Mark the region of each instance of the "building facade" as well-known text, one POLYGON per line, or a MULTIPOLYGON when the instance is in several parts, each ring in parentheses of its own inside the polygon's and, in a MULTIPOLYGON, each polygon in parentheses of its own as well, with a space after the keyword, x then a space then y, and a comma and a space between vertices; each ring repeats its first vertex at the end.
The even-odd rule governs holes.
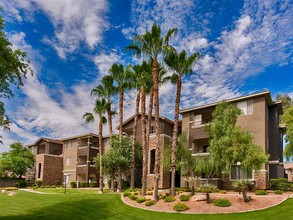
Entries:
MULTIPOLYGON (((45 138, 41 138, 33 144, 28 146, 35 155, 36 160, 35 167, 29 171, 28 178, 31 178, 42 181, 42 185, 54 185, 66 182, 76 181, 78 186, 84 185, 87 186, 92 182, 98 183, 98 178, 99 176, 93 162, 94 157, 99 153, 98 136, 92 133, 57 140, 45 138)), ((109 144, 108 142, 108 138, 103 138, 103 144, 104 150, 107 150, 109 144)))

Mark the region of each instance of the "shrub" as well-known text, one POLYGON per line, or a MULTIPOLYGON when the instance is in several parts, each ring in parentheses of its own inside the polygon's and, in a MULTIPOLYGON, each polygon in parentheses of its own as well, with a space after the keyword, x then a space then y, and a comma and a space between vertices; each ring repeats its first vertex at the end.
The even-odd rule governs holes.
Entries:
POLYGON ((122 180, 121 184, 121 188, 124 189, 126 189, 130 187, 130 185, 128 181, 122 180))
POLYGON ((180 197, 180 201, 188 201, 189 199, 189 195, 181 195, 180 197))
POLYGON ((228 207, 232 205, 230 201, 227 199, 217 199, 214 201, 214 205, 216 206, 223 207, 228 207))
POLYGON ((24 180, 20 180, 17 182, 15 182, 15 187, 20 188, 26 188, 27 186, 27 182, 24 180))
POLYGON ((131 193, 129 191, 125 191, 124 193, 123 191, 123 196, 126 197, 128 197, 131 193))
POLYGON ((34 186, 33 185, 32 189, 38 189, 38 187, 34 186))
POLYGON ((156 201, 154 200, 150 200, 146 202, 145 205, 146 206, 152 206, 156 204, 156 201))
POLYGON ((139 195, 139 193, 138 192, 134 192, 134 195, 139 195))
POLYGON ((55 180, 55 186, 60 186, 61 185, 61 181, 59 180, 55 180))
POLYGON ((81 186, 82 188, 87 187, 87 183, 85 182, 81 182, 80 184, 80 188, 81 186))
POLYGON ((145 194, 149 195, 153 195, 153 192, 151 191, 149 191, 145 194))
POLYGON ((178 203, 174 205, 173 208, 174 210, 179 212, 188 210, 189 208, 186 204, 182 203, 178 203))
POLYGON ((284 191, 284 192, 289 190, 291 187, 290 183, 282 183, 284 182, 280 183, 278 187, 279 187, 279 190, 284 191))
POLYGON ((94 188, 95 186, 96 188, 96 182, 95 181, 91 181, 90 183, 90 187, 94 188))
POLYGON ((45 188, 45 186, 41 185, 40 188, 45 188))
POLYGON ((55 189, 57 187, 55 185, 51 185, 51 187, 49 187, 55 189))
POLYGON ((267 192, 264 190, 256 190, 255 194, 258 195, 267 195, 267 192))
POLYGON ((70 182, 71 189, 72 188, 77 188, 77 185, 75 181, 74 181, 70 182))
POLYGON ((219 190, 219 193, 222 194, 226 194, 228 192, 225 190, 219 190))
POLYGON ((51 188, 51 186, 50 185, 46 185, 45 188, 51 188))
POLYGON ((173 196, 167 196, 164 198, 164 202, 172 202, 176 200, 173 196))
POLYGON ((274 193, 277 194, 283 194, 284 192, 280 190, 275 190, 274 193))
POLYGON ((40 180, 36 180, 35 183, 37 187, 40 187, 42 185, 42 181, 40 180))
POLYGON ((286 183, 284 184, 288 183, 288 180, 285 178, 280 178, 278 179, 271 179, 269 182, 269 188, 272 190, 281 190, 280 187, 280 183, 282 188, 282 184, 286 183))
POLYGON ((181 188, 176 188, 176 191, 187 192, 191 192, 191 189, 187 187, 179 187, 181 188))
POLYGON ((138 197, 132 194, 128 195, 128 197, 129 199, 134 201, 137 200, 138 197))
POLYGON ((145 197, 141 197, 136 199, 137 203, 142 203, 146 201, 146 198, 145 197))
POLYGON ((20 185, 19 182, 15 182, 14 185, 16 188, 19 188, 20 185))

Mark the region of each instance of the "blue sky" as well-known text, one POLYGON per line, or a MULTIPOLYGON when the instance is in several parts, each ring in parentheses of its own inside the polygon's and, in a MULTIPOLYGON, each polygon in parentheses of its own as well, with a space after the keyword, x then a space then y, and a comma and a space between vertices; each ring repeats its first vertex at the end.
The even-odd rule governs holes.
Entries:
MULTIPOLYGON (((185 108, 270 89, 273 98, 279 93, 287 93, 293 98, 292 64, 293 60, 293 1, 251 0, 238 1, 232 0, 215 1, 207 0, 192 1, 164 0, 148 1, 112 0, 0 0, 7 25, 5 29, 7 36, 15 47, 26 51, 34 72, 34 76, 28 76, 21 90, 15 90, 16 96, 10 100, 6 100, 7 112, 13 122, 10 133, 1 131, 4 138, 4 145, 0 151, 7 150, 10 143, 17 140, 26 143, 32 143, 40 136, 59 138, 90 132, 97 132, 97 123, 86 125, 81 116, 92 109, 94 99, 89 95, 92 88, 97 85, 113 63, 117 62, 125 65, 140 62, 137 58, 133 57, 125 51, 125 46, 129 45, 134 34, 143 34, 155 22, 160 24, 164 33, 170 28, 178 27, 178 35, 170 42, 179 50, 185 49, 189 53, 200 52, 201 57, 194 66, 194 73, 191 77, 184 79, 181 108, 185 108)), ((160 89, 161 113, 172 119, 174 105, 174 85, 166 84, 160 89)), ((125 96, 125 119, 134 113, 135 91, 128 91, 125 96)), ((117 108, 117 97, 113 97, 114 108, 117 108)), ((118 117, 113 122, 117 125, 118 117)))

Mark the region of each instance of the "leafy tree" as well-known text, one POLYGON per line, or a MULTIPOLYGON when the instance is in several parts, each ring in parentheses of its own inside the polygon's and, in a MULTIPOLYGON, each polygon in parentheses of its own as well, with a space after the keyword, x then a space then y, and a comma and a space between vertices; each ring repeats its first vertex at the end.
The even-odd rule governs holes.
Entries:
POLYGON ((286 94, 279 94, 276 96, 276 100, 279 101, 281 101, 283 109, 287 109, 286 108, 291 106, 293 105, 293 101, 290 96, 289 96, 286 94))
POLYGON ((173 130, 172 139, 171 172, 171 196, 175 196, 176 193, 175 188, 175 180, 176 160, 176 147, 178 139, 178 125, 180 105, 180 100, 182 84, 182 77, 192 74, 192 67, 193 65, 199 57, 199 53, 195 53, 189 56, 187 54, 185 50, 182 50, 179 54, 174 48, 165 56, 164 60, 168 67, 174 72, 170 78, 172 83, 177 85, 176 86, 175 108, 174 115, 174 123, 173 130))
POLYGON ((159 141, 160 143, 159 128, 159 74, 158 55, 162 54, 164 50, 168 44, 170 38, 178 29, 170 29, 165 36, 162 36, 161 29, 158 24, 154 23, 152 26, 151 30, 141 35, 135 35, 133 44, 129 45, 127 49, 135 51, 139 57, 142 53, 152 59, 152 66, 153 88, 154 97, 155 117, 155 128, 156 140, 155 144, 156 148, 156 155, 154 175, 154 191, 153 196, 154 200, 158 200, 158 187, 160 176, 160 146, 159 141))
POLYGON ((286 133, 285 140, 287 144, 285 149, 284 154, 287 160, 289 160, 293 155, 293 105, 292 105, 288 107, 284 110, 284 114, 281 117, 281 122, 285 124, 286 128, 286 133))
POLYGON ((213 118, 211 122, 205 127, 209 135, 209 146, 208 150, 209 154, 209 161, 210 165, 208 174, 212 176, 215 174, 220 175, 222 171, 229 171, 231 166, 236 164, 239 161, 243 167, 249 170, 256 170, 260 168, 262 164, 267 163, 269 155, 265 154, 259 145, 253 144, 253 136, 250 132, 242 131, 240 127, 236 125, 237 117, 241 114, 241 110, 229 103, 223 102, 217 106, 215 110, 212 114, 213 118))
MULTIPOLYGON (((12 44, 7 38, 4 31, 5 24, 3 19, 0 14, 0 52, 1 50, 0 57, 0 99, 5 98, 10 98, 14 95, 10 87, 11 83, 12 84, 18 87, 22 86, 23 84, 22 78, 26 76, 29 71, 32 73, 32 71, 29 66, 29 62, 26 58, 26 53, 18 49, 13 51, 12 44)), ((4 102, 0 101, 0 126, 4 129, 9 129, 10 123, 8 118, 5 114, 4 102)))
POLYGON ((97 99, 94 106, 93 113, 86 112, 83 116, 83 119, 84 117, 86 123, 89 123, 94 121, 94 114, 96 114, 99 118, 98 137, 99 135, 99 155, 100 161, 99 159, 100 164, 99 165, 100 169, 99 184, 100 185, 99 192, 102 193, 103 193, 103 168, 102 164, 103 144, 103 123, 104 125, 107 121, 107 120, 104 115, 106 112, 108 108, 108 105, 105 99, 104 98, 100 100, 98 99, 97 99))
POLYGON ((32 168, 34 164, 34 155, 27 147, 23 146, 20 142, 16 142, 12 144, 11 143, 9 152, 5 152, 1 153, 0 158, 0 170, 2 170, 2 174, 4 172, 11 172, 17 176, 20 180, 22 176, 26 174, 28 168, 32 168))

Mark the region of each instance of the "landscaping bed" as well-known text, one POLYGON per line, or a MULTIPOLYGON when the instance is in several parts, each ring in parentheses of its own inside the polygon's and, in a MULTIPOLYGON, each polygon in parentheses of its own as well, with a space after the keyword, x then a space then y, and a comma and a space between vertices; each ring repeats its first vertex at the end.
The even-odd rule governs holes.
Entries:
MULTIPOLYGON (((185 204, 190 208, 183 212, 188 213, 206 214, 213 213, 230 213, 245 212, 263 209, 274 206, 282 202, 288 198, 292 193, 288 192, 280 195, 271 192, 266 195, 259 196, 254 193, 248 193, 252 200, 249 202, 244 202, 242 196, 237 193, 233 192, 227 192, 226 194, 216 193, 211 193, 212 202, 211 204, 207 204, 206 201, 190 201, 192 200, 181 202, 180 199, 180 195, 175 196, 176 201, 170 202, 164 202, 162 198, 155 204, 151 206, 147 206, 143 203, 139 203, 126 197, 123 198, 124 202, 132 206, 149 210, 164 212, 175 212, 173 209, 174 205, 180 202, 185 204), (223 207, 215 206, 213 203, 216 199, 226 199, 231 202, 231 206, 227 207, 223 207)), ((152 199, 152 196, 146 196, 146 199, 152 199)))

